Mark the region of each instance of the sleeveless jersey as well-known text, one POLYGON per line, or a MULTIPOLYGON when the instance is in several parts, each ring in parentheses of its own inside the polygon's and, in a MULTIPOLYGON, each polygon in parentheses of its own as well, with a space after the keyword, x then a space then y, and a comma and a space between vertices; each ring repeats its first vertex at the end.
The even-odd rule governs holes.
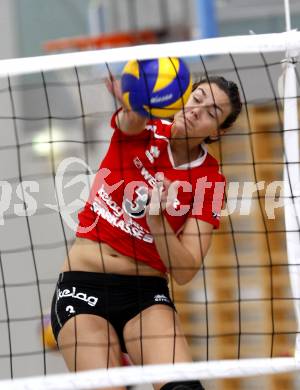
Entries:
POLYGON ((222 206, 225 183, 223 175, 219 173, 219 167, 217 162, 207 151, 205 146, 201 145, 202 151, 201 156, 191 163, 175 167, 170 146, 170 137, 173 126, 170 122, 155 120, 148 121, 145 129, 137 135, 127 135, 118 128, 115 113, 112 118, 111 125, 114 130, 108 151, 100 166, 91 189, 89 198, 84 208, 79 214, 79 224, 76 236, 106 243, 120 253, 145 263, 158 270, 166 273, 166 268, 161 259, 155 246, 153 238, 147 224, 145 214, 145 205, 148 197, 146 193, 148 188, 153 188, 162 175, 172 182, 178 180, 179 184, 177 196, 169 213, 165 209, 164 214, 175 233, 179 235, 183 228, 187 218, 196 218, 212 224, 215 229, 219 227, 220 212, 222 206))

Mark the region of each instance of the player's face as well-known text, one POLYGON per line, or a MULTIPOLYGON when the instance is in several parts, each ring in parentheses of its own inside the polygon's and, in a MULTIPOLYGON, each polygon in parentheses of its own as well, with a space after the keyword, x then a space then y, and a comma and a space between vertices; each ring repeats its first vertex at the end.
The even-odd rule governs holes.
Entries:
POLYGON ((214 138, 225 132, 219 129, 219 127, 231 112, 231 105, 227 94, 223 91, 215 84, 203 83, 197 87, 197 89, 193 91, 185 107, 185 109, 177 113, 174 118, 174 124, 175 136, 178 137, 182 136, 185 137, 205 138, 209 136, 214 138))

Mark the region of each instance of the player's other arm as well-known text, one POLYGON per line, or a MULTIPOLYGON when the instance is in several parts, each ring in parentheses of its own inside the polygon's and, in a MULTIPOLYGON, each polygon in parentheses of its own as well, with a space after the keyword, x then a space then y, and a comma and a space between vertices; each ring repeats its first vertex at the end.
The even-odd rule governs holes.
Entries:
POLYGON ((116 118, 119 129, 124 133, 128 135, 136 135, 142 132, 145 128, 147 122, 147 118, 142 116, 135 112, 126 108, 123 101, 121 88, 120 81, 112 77, 106 80, 106 86, 108 90, 117 100, 121 104, 122 108, 118 113, 116 118))
POLYGON ((154 237, 156 247, 162 260, 172 276, 180 286, 190 282, 199 270, 211 244, 213 225, 195 218, 188 218, 181 235, 178 238, 164 216, 157 217, 148 217, 148 224, 154 237))

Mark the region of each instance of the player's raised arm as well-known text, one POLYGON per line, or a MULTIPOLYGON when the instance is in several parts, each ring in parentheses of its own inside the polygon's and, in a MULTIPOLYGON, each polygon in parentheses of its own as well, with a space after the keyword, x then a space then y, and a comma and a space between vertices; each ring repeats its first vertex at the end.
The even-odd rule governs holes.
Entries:
POLYGON ((118 126, 121 131, 129 135, 134 135, 138 134, 144 130, 147 120, 147 118, 138 114, 137 112, 127 109, 124 103, 122 96, 121 85, 120 81, 112 77, 107 79, 106 80, 106 86, 108 90, 122 107, 122 110, 119 111, 117 115, 118 126))

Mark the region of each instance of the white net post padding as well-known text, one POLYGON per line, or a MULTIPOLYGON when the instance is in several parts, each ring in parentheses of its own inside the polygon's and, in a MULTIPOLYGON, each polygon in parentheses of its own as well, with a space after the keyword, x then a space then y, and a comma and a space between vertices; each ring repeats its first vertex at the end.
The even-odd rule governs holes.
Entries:
POLYGON ((70 374, 51 375, 46 377, 39 377, 0 382, 0 390, 78 390, 122 386, 128 386, 148 383, 150 384, 163 382, 202 379, 216 379, 238 377, 247 377, 253 375, 264 375, 295 371, 300 369, 300 364, 293 358, 267 358, 263 359, 253 359, 231 360, 215 361, 195 363, 182 363, 171 365, 156 365, 116 368, 87 371, 70 374))
POLYGON ((284 77, 285 81, 284 88, 284 148, 285 152, 284 165, 284 174, 283 178, 284 182, 285 210, 286 242, 292 293, 294 301, 295 313, 297 322, 298 332, 296 339, 295 354, 296 358, 300 359, 300 305, 299 301, 300 297, 300 238, 299 234, 300 214, 300 197, 299 144, 299 138, 298 134, 299 130, 298 119, 297 94, 297 83, 295 67, 292 60, 299 54, 298 53, 288 53, 284 77))

